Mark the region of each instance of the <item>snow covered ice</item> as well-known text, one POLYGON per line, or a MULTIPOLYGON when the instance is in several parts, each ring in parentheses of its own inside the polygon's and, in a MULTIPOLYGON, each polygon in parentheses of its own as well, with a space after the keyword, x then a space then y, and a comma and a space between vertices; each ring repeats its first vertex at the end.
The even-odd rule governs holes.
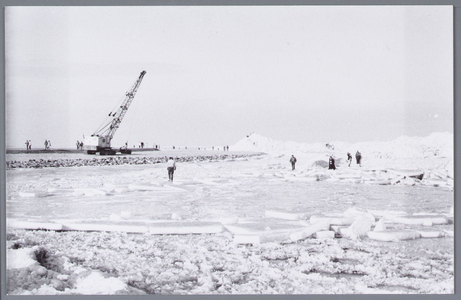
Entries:
MULTIPOLYGON (((174 183, 169 183, 164 164, 155 161, 166 153, 136 154, 126 160, 99 158, 102 164, 77 164, 79 157, 66 156, 69 160, 55 162, 61 167, 35 166, 44 156, 8 156, 6 161, 16 161, 7 171, 7 231, 8 293, 25 295, 68 294, 332 294, 390 293, 410 294, 449 294, 454 292, 453 183, 453 134, 436 133, 424 138, 402 137, 393 141, 352 144, 331 142, 334 149, 323 144, 306 144, 276 141, 254 133, 231 146, 227 157, 200 160, 191 158, 178 163, 174 183), (362 166, 346 164, 346 153, 359 150, 363 156, 362 166), (328 170, 323 163, 331 154, 337 159, 336 170, 328 170), (292 154, 298 158, 296 169, 292 172, 289 160, 292 154), (102 283, 97 286, 89 284, 95 277, 102 283), (35 167, 27 168, 31 158, 35 167), (26 256, 26 264, 17 263, 26 256)), ((172 155, 197 157, 198 153, 191 150, 172 155)))

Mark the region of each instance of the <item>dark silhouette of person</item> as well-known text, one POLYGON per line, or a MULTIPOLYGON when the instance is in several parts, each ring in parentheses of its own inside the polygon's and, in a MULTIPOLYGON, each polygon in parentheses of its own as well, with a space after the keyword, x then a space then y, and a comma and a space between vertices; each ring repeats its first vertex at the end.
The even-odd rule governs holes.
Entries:
POLYGON ((356 160, 357 164, 361 167, 361 162, 362 156, 360 152, 358 150, 355 155, 356 156, 356 160))
POLYGON ((176 166, 173 157, 169 157, 168 161, 167 162, 167 168, 169 180, 170 181, 172 182, 173 180, 174 171, 176 170, 176 166))
POLYGON ((331 157, 330 155, 329 160, 329 169, 334 170, 336 169, 335 165, 335 161, 332 155, 331 157))
POLYGON ((292 156, 289 161, 290 161, 290 162, 292 166, 292 170, 295 170, 295 165, 297 161, 297 160, 294 156, 293 154, 292 156))

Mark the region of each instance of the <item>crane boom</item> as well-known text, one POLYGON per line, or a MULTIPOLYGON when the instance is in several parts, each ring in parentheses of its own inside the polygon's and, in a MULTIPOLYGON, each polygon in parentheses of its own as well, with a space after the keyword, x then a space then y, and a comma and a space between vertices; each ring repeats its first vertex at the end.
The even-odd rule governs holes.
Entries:
POLYGON ((133 85, 125 94, 125 98, 117 111, 111 116, 113 117, 111 122, 105 126, 104 126, 98 131, 92 134, 92 136, 100 136, 105 137, 109 142, 113 138, 115 133, 119 127, 134 98, 143 78, 147 71, 142 71, 138 79, 133 85))
POLYGON ((119 127, 138 90, 146 71, 142 71, 139 77, 130 89, 125 93, 125 97, 122 103, 116 112, 114 113, 111 112, 109 115, 112 119, 93 133, 90 137, 86 139, 84 145, 84 149, 86 149, 88 154, 95 154, 96 152, 100 152, 100 154, 115 154, 115 151, 111 149, 110 143, 115 133, 119 127))

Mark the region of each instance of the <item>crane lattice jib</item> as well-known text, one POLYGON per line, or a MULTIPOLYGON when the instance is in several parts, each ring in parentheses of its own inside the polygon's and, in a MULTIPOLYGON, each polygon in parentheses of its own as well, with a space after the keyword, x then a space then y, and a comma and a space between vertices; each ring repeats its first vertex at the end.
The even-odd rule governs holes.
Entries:
POLYGON ((125 97, 121 105, 115 114, 113 114, 113 118, 111 122, 109 127, 105 126, 103 127, 108 127, 97 135, 107 138, 105 139, 111 141, 113 137, 118 128, 135 96, 136 93, 146 72, 147 71, 142 71, 139 77, 132 87, 126 92, 125 97))

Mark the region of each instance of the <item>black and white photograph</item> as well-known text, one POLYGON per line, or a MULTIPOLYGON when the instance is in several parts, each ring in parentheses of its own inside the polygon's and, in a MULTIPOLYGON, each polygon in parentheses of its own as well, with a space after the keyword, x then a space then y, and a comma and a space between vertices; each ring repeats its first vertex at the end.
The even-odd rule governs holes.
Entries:
POLYGON ((198 5, 118 6, 5 6, 5 213, 6 295, 248 295, 455 294, 454 182, 454 5, 198 5))

